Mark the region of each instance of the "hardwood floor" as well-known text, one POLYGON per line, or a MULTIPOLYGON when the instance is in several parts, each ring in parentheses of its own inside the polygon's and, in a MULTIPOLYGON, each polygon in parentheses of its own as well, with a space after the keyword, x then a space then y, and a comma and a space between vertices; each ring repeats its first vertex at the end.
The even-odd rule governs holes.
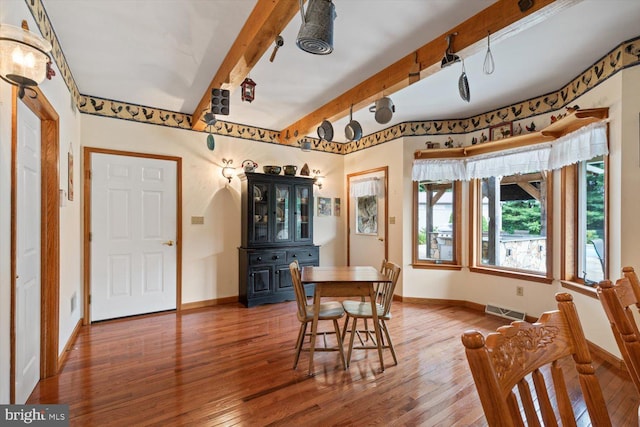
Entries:
MULTIPOLYGON (((388 322, 400 364, 395 367, 389 351, 385 351, 386 371, 380 374, 377 351, 354 351, 350 369, 343 371, 336 352, 317 353, 315 357, 316 376, 307 377, 308 353, 303 353, 297 370, 293 370, 294 346, 299 326, 295 312, 295 301, 247 309, 235 304, 100 323, 82 329, 59 376, 40 381, 28 403, 62 403, 70 405, 71 426, 192 425, 196 426, 265 425, 283 426, 336 425, 480 426, 486 423, 459 336, 464 330, 474 328, 486 333, 505 323, 503 319, 456 307, 393 302, 393 318, 388 322)), ((614 426, 637 425, 637 408, 640 401, 629 376, 599 359, 595 359, 596 373, 602 386, 614 426)))

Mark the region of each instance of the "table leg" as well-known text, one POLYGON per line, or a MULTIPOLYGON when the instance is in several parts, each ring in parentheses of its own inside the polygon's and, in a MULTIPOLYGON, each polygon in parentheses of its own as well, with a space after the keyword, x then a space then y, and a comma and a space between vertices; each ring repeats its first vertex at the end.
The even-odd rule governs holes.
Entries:
POLYGON ((377 314, 376 297, 374 288, 374 284, 372 282, 370 290, 370 298, 372 309, 372 320, 374 327, 379 357, 380 362, 381 372, 384 372, 385 368, 384 369, 383 353, 381 337, 378 318, 377 314))
POLYGON ((309 360, 309 367, 308 376, 314 376, 314 366, 313 362, 314 358, 314 352, 316 340, 318 321, 320 308, 321 292, 321 284, 317 283, 315 286, 314 299, 314 316, 312 322, 311 339, 310 343, 309 360))

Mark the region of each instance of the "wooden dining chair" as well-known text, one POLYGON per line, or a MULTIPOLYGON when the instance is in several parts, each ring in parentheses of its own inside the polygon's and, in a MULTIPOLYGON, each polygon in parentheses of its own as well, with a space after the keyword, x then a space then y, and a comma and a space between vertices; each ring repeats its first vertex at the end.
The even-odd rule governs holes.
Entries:
POLYGON ((502 327, 484 337, 478 330, 465 331, 461 338, 483 409, 489 426, 523 426, 523 413, 528 425, 541 426, 540 413, 543 425, 557 425, 560 419, 563 426, 576 426, 576 419, 572 404, 573 400, 584 408, 576 390, 568 391, 562 366, 572 361, 566 356, 571 356, 577 372, 583 397, 592 426, 611 426, 609 416, 580 321, 571 295, 567 293, 556 294, 558 310, 543 313, 534 325, 524 321, 517 321, 502 327))
MULTIPOLYGON (((304 342, 306 337, 311 337, 311 333, 307 333, 307 326, 313 321, 314 315, 314 305, 308 303, 304 287, 301 281, 301 274, 298 262, 294 260, 289 266, 290 271, 297 304, 297 317, 301 324, 296 344, 296 352, 293 369, 297 368, 301 351, 309 351, 309 347, 303 347, 304 342)), ((317 332, 323 337, 323 346, 313 348, 314 352, 323 351, 339 351, 342 366, 346 369, 342 340, 338 319, 344 318, 345 312, 341 303, 337 301, 329 301, 320 303, 319 321, 328 320, 333 321, 334 331, 317 332), (334 346, 328 346, 327 335, 335 334, 337 344, 334 346)))
POLYGON ((609 280, 600 281, 597 288, 598 295, 611 326, 612 331, 630 376, 640 395, 640 332, 633 312, 640 308, 640 282, 632 266, 623 268, 624 277, 616 281, 615 285, 609 280), (636 308, 632 309, 635 304, 636 308))
MULTIPOLYGON (((375 330, 370 330, 366 323, 368 319, 374 320, 370 301, 359 301, 345 300, 342 304, 346 313, 346 318, 343 329, 343 341, 348 331, 350 333, 349 348, 346 359, 346 365, 349 366, 353 349, 378 349, 375 337, 375 330), (357 323, 358 319, 363 319, 364 329, 357 329, 357 323), (359 344, 354 347, 354 342, 357 335, 359 344), (349 322, 352 318, 351 327, 349 330, 349 322)), ((391 306, 396 285, 402 269, 397 264, 384 260, 380 271, 392 281, 390 282, 381 282, 376 285, 375 293, 377 297, 376 303, 379 329, 383 334, 381 337, 382 348, 390 350, 394 361, 394 365, 398 364, 397 358, 386 322, 391 319, 391 306)))

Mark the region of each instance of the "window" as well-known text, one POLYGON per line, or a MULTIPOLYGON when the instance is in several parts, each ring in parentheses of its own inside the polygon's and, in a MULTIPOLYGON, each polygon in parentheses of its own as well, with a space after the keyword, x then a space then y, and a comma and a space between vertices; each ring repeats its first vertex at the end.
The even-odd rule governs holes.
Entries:
POLYGON ((460 244, 459 239, 461 202, 460 204, 461 185, 460 181, 421 181, 414 184, 414 247, 413 262, 414 266, 422 266, 446 268, 460 268, 460 244))
POLYGON ((565 193, 563 199, 563 211, 568 212, 564 215, 563 224, 563 253, 564 263, 562 275, 564 280, 592 286, 607 277, 607 184, 607 164, 605 156, 598 156, 589 160, 580 162, 576 165, 569 166, 563 169, 563 188, 565 193))
POLYGON ((476 180, 473 201, 472 229, 474 233, 473 269, 481 271, 485 269, 493 271, 500 270, 517 275, 522 274, 537 277, 542 281, 551 282, 551 221, 551 173, 543 172, 536 172, 526 174, 487 178, 476 180))

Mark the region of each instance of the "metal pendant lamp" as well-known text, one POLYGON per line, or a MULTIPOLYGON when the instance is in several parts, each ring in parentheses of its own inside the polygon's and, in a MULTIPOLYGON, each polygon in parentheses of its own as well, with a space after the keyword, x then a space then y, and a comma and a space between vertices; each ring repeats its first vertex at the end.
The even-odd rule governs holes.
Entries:
POLYGON ((300 0, 300 11, 302 18, 302 23, 296 41, 297 46, 301 49, 309 53, 321 55, 330 54, 333 50, 333 22, 336 16, 335 7, 331 0, 309 0, 306 15, 303 7, 304 0, 300 0))

